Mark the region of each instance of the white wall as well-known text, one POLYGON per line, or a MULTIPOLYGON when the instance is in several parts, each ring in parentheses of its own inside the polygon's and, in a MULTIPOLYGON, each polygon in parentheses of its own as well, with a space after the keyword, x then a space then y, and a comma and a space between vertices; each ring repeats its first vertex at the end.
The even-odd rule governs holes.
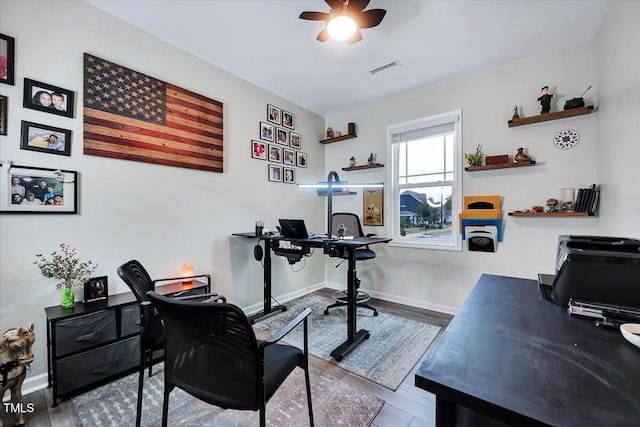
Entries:
POLYGON ((610 235, 640 237, 640 228, 638 222, 640 177, 637 171, 640 154, 640 58, 637 51, 640 44, 640 2, 613 2, 599 34, 597 47, 598 63, 598 90, 600 101, 598 140, 598 153, 599 179, 603 186, 599 233, 610 235))
MULTIPOLYGON (((370 152, 377 153, 378 162, 387 165, 382 169, 340 173, 341 179, 356 181, 383 181, 388 175, 386 129, 389 125, 460 109, 463 117, 463 144, 465 153, 473 152, 480 143, 486 155, 513 154, 522 146, 539 163, 534 167, 496 170, 463 174, 463 195, 499 194, 503 197, 504 225, 504 241, 499 244, 497 253, 437 251, 376 246, 377 260, 360 264, 359 271, 364 287, 380 294, 390 294, 399 299, 413 300, 424 306, 445 310, 450 310, 461 305, 481 273, 493 273, 534 279, 539 272, 553 272, 556 242, 558 234, 592 234, 596 232, 600 218, 507 218, 507 212, 544 204, 549 197, 560 198, 562 187, 585 187, 597 182, 598 112, 590 115, 512 128, 507 127, 515 103, 521 106, 520 116, 540 115, 540 106, 537 101, 543 85, 549 85, 553 98, 552 111, 562 109, 565 99, 580 95, 590 84, 595 86, 587 95, 586 101, 597 106, 599 89, 596 80, 596 53, 594 41, 571 48, 548 52, 543 56, 526 59, 401 94, 327 117, 326 125, 343 131, 347 122, 357 122, 359 129, 358 138, 328 145, 326 149, 326 168, 338 170, 347 165, 350 156, 355 156, 358 164, 365 163, 370 152), (570 150, 560 150, 553 145, 553 136, 562 129, 575 129, 581 136, 579 144, 570 150)), ((362 192, 356 196, 334 197, 334 211, 347 210, 362 213, 362 192)), ((328 282, 340 283, 344 269, 334 269, 330 260, 326 268, 328 282)), ((370 227, 365 231, 387 236, 391 232, 388 222, 382 227, 370 227)), ((388 215, 391 204, 387 191, 385 209, 388 215)))
MULTIPOLYGON (((1 94, 9 97, 8 135, 0 138, 0 160, 14 160, 14 164, 74 170, 80 173, 80 215, 44 215, 0 214, 0 330, 35 322, 37 336, 32 376, 46 372, 44 307, 60 304, 61 290, 55 289, 55 282, 42 277, 33 262, 37 253, 50 253, 63 241, 78 249, 80 256, 101 263, 95 275, 109 275, 110 294, 129 291, 116 274, 117 266, 132 258, 140 259, 154 277, 175 277, 184 261, 190 261, 198 273, 211 272, 215 289, 243 308, 262 303, 262 268, 253 258, 254 241, 229 236, 234 232, 252 231, 255 218, 265 218, 267 228, 274 229, 278 217, 302 217, 308 220, 312 229, 321 229, 325 221, 316 213, 324 209, 324 200, 310 191, 292 185, 267 182, 267 162, 250 158, 250 141, 258 137, 259 120, 265 120, 268 102, 296 114, 296 131, 302 135, 302 149, 308 153, 308 169, 298 168, 298 180, 315 181, 324 174, 323 147, 316 142, 323 136, 323 118, 160 41, 80 1, 1 1, 0 24, 3 33, 16 38, 16 86, 0 85, 1 94), (82 110, 83 52, 87 52, 214 99, 224 103, 224 173, 220 174, 84 155, 82 110), (23 81, 25 77, 74 90, 77 97, 75 119, 22 108, 23 81), (22 119, 72 130, 71 157, 20 150, 20 124, 22 119), (56 23, 44 32, 37 23, 56 23)), ((294 275, 283 258, 273 259, 275 296, 284 295, 323 281, 323 255, 317 254, 307 259, 306 268, 294 275)))

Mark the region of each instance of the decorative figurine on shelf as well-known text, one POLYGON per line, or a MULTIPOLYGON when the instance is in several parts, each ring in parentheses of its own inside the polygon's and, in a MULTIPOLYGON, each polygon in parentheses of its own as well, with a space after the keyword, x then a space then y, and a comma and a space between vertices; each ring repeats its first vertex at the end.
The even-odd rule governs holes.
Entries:
POLYGON ((543 210, 543 206, 542 206, 537 205, 532 207, 532 211, 538 213, 542 213, 544 209, 543 210))
POLYGON ((344 224, 339 224, 337 230, 338 239, 341 240, 343 240, 345 236, 347 228, 346 227, 344 224))
POLYGON ((374 153, 371 153, 368 159, 368 164, 374 164, 375 162, 375 160, 374 153))
POLYGON ((465 158, 469 164, 469 166, 480 166, 482 160, 483 154, 480 143, 477 147, 476 152, 471 154, 465 154, 465 158))
POLYGON ((551 198, 546 201, 547 207, 547 212, 558 212, 559 208, 559 202, 557 199, 551 198))
POLYGON ((542 94, 538 99, 542 107, 541 112, 541 114, 545 114, 550 112, 552 95, 548 93, 548 86, 544 86, 543 88, 542 86, 542 94))
POLYGON ((354 156, 352 156, 351 158, 350 156, 349 162, 349 166, 351 167, 355 167, 356 165, 356 160, 354 156))
POLYGON ((326 137, 327 139, 335 137, 334 136, 334 130, 330 127, 328 127, 326 133, 326 137))
POLYGON ((516 105, 514 105, 513 112, 512 120, 519 119, 520 117, 518 113, 518 106, 516 105))
POLYGON ((532 158, 523 152, 524 149, 525 148, 521 147, 517 149, 517 152, 514 156, 514 161, 518 163, 532 162, 532 158))

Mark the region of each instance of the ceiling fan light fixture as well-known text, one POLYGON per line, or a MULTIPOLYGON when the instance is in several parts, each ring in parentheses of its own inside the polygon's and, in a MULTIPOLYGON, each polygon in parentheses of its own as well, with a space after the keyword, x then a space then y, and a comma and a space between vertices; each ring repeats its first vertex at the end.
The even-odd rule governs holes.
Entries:
POLYGON ((357 29, 357 25, 354 19, 349 16, 345 15, 340 15, 335 17, 334 17, 328 22, 327 26, 327 30, 330 36, 336 40, 342 41, 348 39, 354 35, 357 29))

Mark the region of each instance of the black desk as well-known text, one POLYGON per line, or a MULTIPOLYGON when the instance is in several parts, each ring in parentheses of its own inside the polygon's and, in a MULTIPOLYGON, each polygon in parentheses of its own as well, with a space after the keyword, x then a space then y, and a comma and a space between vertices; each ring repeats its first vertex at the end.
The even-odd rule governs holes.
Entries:
POLYGON ((272 295, 271 268, 271 236, 265 235, 261 237, 256 236, 254 232, 247 232, 245 233, 234 233, 231 235, 253 239, 259 239, 265 243, 264 257, 263 260, 264 264, 263 271, 263 309, 253 315, 248 317, 252 324, 261 318, 266 317, 279 312, 283 312, 287 310, 286 306, 280 305, 278 304, 273 307, 271 303, 272 295))
POLYGON ((565 309, 542 299, 536 281, 483 274, 461 309, 428 354, 415 376, 415 385, 436 394, 436 426, 453 426, 463 417, 456 417, 456 407, 460 405, 512 425, 597 426, 638 426, 640 422, 640 350, 624 340, 619 331, 595 327, 593 321, 569 316, 565 309))
MULTIPOLYGON (((347 281, 347 339, 329 354, 335 359, 340 362, 346 354, 352 350, 363 340, 369 338, 369 331, 362 329, 357 332, 356 315, 356 264, 355 253, 357 248, 373 244, 390 242, 391 238, 360 237, 349 240, 324 240, 321 236, 307 239, 289 239, 279 236, 264 235, 259 239, 265 241, 264 262, 264 309, 250 318, 253 322, 278 310, 286 311, 286 307, 281 306, 271 307, 271 251, 278 241, 288 241, 295 245, 305 248, 323 248, 342 250, 346 251, 348 256, 347 281)), ((257 238, 254 233, 236 233, 232 235, 250 238, 257 238)))

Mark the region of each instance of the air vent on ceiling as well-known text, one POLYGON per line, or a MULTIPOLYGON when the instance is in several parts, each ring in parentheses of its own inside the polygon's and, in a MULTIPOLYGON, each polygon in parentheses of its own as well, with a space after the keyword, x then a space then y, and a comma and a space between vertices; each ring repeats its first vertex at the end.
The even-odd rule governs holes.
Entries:
POLYGON ((390 70, 399 66, 400 66, 400 64, 397 60, 376 68, 369 71, 372 75, 375 75, 381 72, 390 70))

